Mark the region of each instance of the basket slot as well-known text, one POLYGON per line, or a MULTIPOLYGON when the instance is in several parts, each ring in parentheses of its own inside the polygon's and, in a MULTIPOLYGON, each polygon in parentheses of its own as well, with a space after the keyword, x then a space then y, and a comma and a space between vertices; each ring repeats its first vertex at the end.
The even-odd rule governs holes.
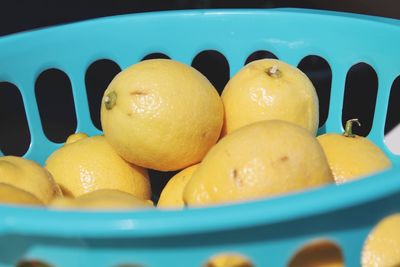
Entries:
POLYGON ((69 135, 75 132, 76 128, 76 115, 72 95, 71 84, 69 78, 66 73, 58 69, 53 68, 43 71, 37 78, 35 85, 35 93, 41 119, 41 124, 47 138, 53 142, 58 143, 63 143, 69 135))
POLYGON ((22 96, 18 88, 13 84, 5 82, 0 82, 0 97, 1 101, 0 110, 0 128, 3 130, 0 132, 1 140, 0 146, 4 151, 5 153, 20 156, 24 154, 28 149, 30 142, 30 138, 29 129, 26 116, 26 112, 24 108, 22 96), (20 123, 15 123, 17 121, 20 123))
POLYGON ((395 80, 392 85, 390 95, 385 125, 385 133, 387 134, 385 137, 385 142, 387 142, 387 146, 386 148, 390 150, 395 155, 399 158, 400 156, 400 146, 398 142, 399 138, 400 128, 400 114, 398 111, 398 103, 400 103, 400 74, 395 80))
POLYGON ((344 263, 343 256, 340 246, 334 242, 325 238, 321 238, 319 239, 313 240, 303 245, 292 257, 289 262, 287 266, 289 267, 308 266, 314 266, 317 262, 323 266, 333 262, 338 263, 344 263))
POLYGON ((91 64, 86 71, 85 78, 86 92, 88 96, 88 102, 90 110, 91 118, 93 123, 97 129, 101 130, 100 111, 102 97, 106 89, 111 81, 121 70, 118 64, 111 60, 105 59, 99 59, 91 64))
POLYGON ((329 103, 331 91, 332 77, 332 73, 331 68, 328 62, 322 57, 315 55, 311 55, 303 58, 299 63, 298 68, 302 70, 310 79, 315 87, 318 95, 319 101, 319 127, 321 127, 325 124, 329 110, 329 103))
POLYGON ((22 260, 16 264, 16 267, 39 267, 37 266, 44 267, 52 267, 54 266, 40 260, 22 260))
POLYGON ((398 111, 398 103, 400 103, 400 73, 395 79, 392 84, 391 87, 388 106, 385 127, 385 133, 386 133, 392 130, 400 123, 400 114, 398 111))
POLYGON ((157 59, 170 59, 170 57, 165 54, 156 52, 149 54, 142 58, 144 59, 141 60, 157 59))
POLYGON ((374 114, 372 128, 370 133, 368 137, 379 146, 384 149, 391 154, 392 154, 387 148, 387 147, 384 143, 384 132, 386 121, 390 95, 391 91, 392 83, 392 79, 389 77, 385 77, 385 73, 380 73, 376 103, 376 105, 379 109, 376 108, 374 114))
POLYGON ((229 79, 229 65, 224 55, 219 52, 215 50, 205 50, 196 55, 192 62, 192 66, 201 72, 214 86, 218 91, 221 94, 225 86, 229 79))
POLYGON ((352 66, 347 73, 345 87, 345 94, 343 103, 342 118, 343 127, 348 119, 358 118, 361 124, 361 127, 356 127, 355 132, 363 136, 367 136, 371 130, 374 112, 376 105, 376 97, 378 88, 378 78, 375 70, 367 63, 359 63, 352 66))
POLYGON ((253 61, 261 59, 269 58, 274 59, 278 59, 276 55, 269 51, 265 50, 258 50, 250 54, 247 58, 245 62, 245 65, 253 61))
POLYGON ((344 91, 347 72, 346 68, 342 66, 331 63, 332 73, 332 86, 330 99, 329 104, 329 110, 326 122, 323 128, 323 132, 343 132, 343 127, 341 122, 342 112, 342 105, 344 97, 344 91))

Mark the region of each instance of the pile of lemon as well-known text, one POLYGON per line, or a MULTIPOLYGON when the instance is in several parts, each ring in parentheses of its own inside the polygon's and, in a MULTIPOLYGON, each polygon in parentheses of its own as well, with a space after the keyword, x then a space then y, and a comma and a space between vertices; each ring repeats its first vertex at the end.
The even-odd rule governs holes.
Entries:
MULTIPOLYGON (((317 136, 319 120, 319 104, 315 88, 306 75, 297 68, 276 59, 263 59, 249 63, 230 79, 221 96, 207 78, 190 66, 173 60, 155 59, 140 62, 125 69, 112 80, 104 94, 101 107, 101 121, 104 135, 90 137, 82 133, 71 135, 62 147, 49 156, 44 167, 24 158, 9 156, 0 157, 0 203, 42 205, 56 209, 143 209, 156 207, 151 200, 151 187, 147 170, 170 171, 180 171, 166 183, 156 206, 163 209, 177 209, 242 202, 297 192, 335 183, 339 184, 390 168, 391 163, 384 153, 368 139, 352 134, 352 124, 358 120, 349 120, 344 133, 329 133, 317 136)), ((394 241, 400 247, 400 227, 396 229, 399 239, 394 241)))

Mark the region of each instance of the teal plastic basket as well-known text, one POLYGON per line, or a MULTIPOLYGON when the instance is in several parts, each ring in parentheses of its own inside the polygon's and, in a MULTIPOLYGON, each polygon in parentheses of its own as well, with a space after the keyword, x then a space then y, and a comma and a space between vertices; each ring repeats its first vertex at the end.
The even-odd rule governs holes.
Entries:
POLYGON ((101 133, 93 126, 88 105, 84 76, 89 65, 100 58, 112 59, 124 68, 140 60, 146 55, 155 51, 164 53, 176 60, 189 64, 200 51, 212 49, 221 52, 229 63, 231 76, 238 71, 252 51, 269 50, 284 61, 296 66, 304 56, 317 55, 326 59, 332 69, 332 85, 328 118, 320 132, 342 132, 342 109, 346 76, 349 69, 358 62, 366 62, 375 69, 379 82, 376 106, 371 130, 368 137, 383 149, 395 164, 390 170, 339 187, 334 185, 286 196, 234 205, 172 211, 157 210, 128 212, 65 212, 36 208, 0 206, 0 267, 10 267, 22 260, 40 260, 58 267, 85 266, 107 267, 125 264, 137 264, 148 267, 181 267, 202 266, 211 256, 224 252, 237 252, 247 257, 257 266, 286 266, 297 250, 312 240, 321 239, 329 240, 340 246, 346 266, 359 266, 362 245, 368 233, 376 223, 386 216, 400 211, 400 157, 391 153, 384 142, 384 130, 391 85, 400 73, 400 22, 392 19, 324 11, 291 9, 265 10, 208 10, 159 12, 109 17, 16 34, 0 38, 0 80, 15 84, 21 92, 31 136, 31 143, 25 157, 43 163, 47 156, 61 145, 49 141, 44 134, 35 97, 34 83, 39 74, 46 69, 56 68, 65 72, 71 81, 77 119, 77 130, 92 135, 101 133))

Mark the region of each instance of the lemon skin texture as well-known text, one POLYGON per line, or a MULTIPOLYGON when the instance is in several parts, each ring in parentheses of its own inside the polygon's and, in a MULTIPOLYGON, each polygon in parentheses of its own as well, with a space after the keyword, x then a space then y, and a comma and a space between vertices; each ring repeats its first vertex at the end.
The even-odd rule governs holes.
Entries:
POLYGON ((187 205, 192 206, 210 205, 224 203, 230 203, 258 199, 300 191, 333 183, 333 176, 323 151, 317 140, 308 130, 289 122, 276 120, 270 120, 253 123, 236 130, 222 138, 210 151, 201 163, 184 190, 184 200, 187 205))
POLYGON ((225 115, 222 136, 226 135, 234 130, 257 121, 268 120, 282 120, 294 123, 308 130, 315 135, 317 131, 319 122, 319 103, 316 91, 312 83, 309 79, 302 71, 297 68, 279 60, 273 59, 262 59, 251 62, 245 66, 229 80, 223 91, 221 96, 224 104, 225 115))
POLYGON ((31 160, 20 157, 12 156, 4 156, 0 158, 0 183, 4 183, 9 184, 26 191, 32 194, 42 202, 45 204, 49 203, 53 198, 61 196, 62 192, 50 173, 44 168, 37 163, 31 160))
POLYGON ((173 60, 161 59, 143 61, 127 68, 116 76, 105 91, 101 107, 101 119, 104 135, 120 156, 129 162, 146 168, 164 171, 171 171, 180 170, 201 161, 210 148, 215 144, 219 137, 223 121, 223 106, 222 101, 215 88, 200 72, 189 66, 173 60))
POLYGON ((117 189, 134 195, 143 199, 149 199, 151 194, 151 188, 147 170, 143 168, 127 162, 120 157, 107 141, 104 136, 100 135, 82 139, 72 143, 65 145, 52 153, 46 161, 46 169, 52 174, 54 178, 60 186, 66 196, 74 197, 100 189, 117 189))

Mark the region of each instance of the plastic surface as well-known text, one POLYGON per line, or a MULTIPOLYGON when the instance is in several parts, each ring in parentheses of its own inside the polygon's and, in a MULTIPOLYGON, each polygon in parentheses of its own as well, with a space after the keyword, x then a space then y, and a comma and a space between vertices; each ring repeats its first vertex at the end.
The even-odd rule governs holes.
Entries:
POLYGON ((46 69, 59 68, 67 74, 71 81, 77 117, 77 130, 92 135, 100 133, 92 124, 88 108, 84 77, 87 67, 97 59, 112 59, 124 68, 138 61, 149 53, 160 52, 189 65, 200 51, 212 49, 221 52, 229 62, 231 76, 243 66, 248 55, 257 50, 268 50, 290 64, 296 65, 307 55, 318 55, 326 59, 332 70, 332 85, 328 118, 320 132, 342 132, 341 115, 346 73, 357 62, 366 62, 374 68, 378 76, 379 84, 373 127, 368 137, 381 147, 396 164, 392 169, 339 187, 331 186, 287 196, 235 205, 177 211, 153 211, 105 213, 60 212, 43 209, 0 206, 0 267, 13 266, 21 259, 40 259, 56 266, 116 266, 120 264, 140 264, 144 266, 200 266, 217 253, 230 251, 242 253, 257 266, 285 266, 297 250, 311 240, 325 238, 340 245, 347 266, 359 266, 361 247, 370 229, 383 217, 400 211, 400 157, 391 153, 384 143, 383 137, 387 106, 391 85, 400 72, 400 22, 396 20, 332 12, 291 9, 270 10, 206 10, 162 12, 117 16, 22 33, 0 38, 0 81, 12 82, 20 89, 24 103, 31 136, 31 144, 25 157, 43 163, 49 154, 60 145, 49 141, 43 131, 35 98, 34 86, 37 76, 46 69))

